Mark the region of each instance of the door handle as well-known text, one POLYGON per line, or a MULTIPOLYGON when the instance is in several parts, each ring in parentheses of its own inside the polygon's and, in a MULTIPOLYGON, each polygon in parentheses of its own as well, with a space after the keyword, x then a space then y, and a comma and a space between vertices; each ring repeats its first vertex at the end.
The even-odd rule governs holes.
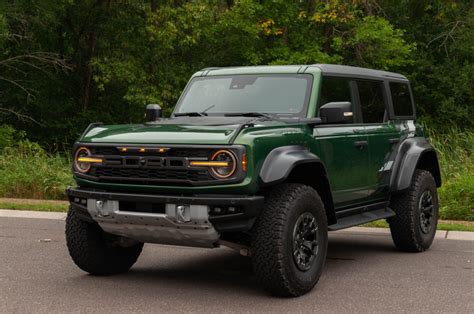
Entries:
POLYGON ((354 144, 355 147, 362 149, 363 147, 368 145, 368 141, 355 141, 354 144))
POLYGON ((395 144, 401 141, 400 140, 399 138, 392 138, 387 141, 391 144, 395 144))

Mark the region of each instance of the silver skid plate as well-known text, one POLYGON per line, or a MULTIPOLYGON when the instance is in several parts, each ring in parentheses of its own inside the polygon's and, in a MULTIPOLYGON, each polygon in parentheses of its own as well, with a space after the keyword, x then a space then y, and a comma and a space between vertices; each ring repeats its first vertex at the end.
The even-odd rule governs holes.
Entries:
POLYGON ((88 211, 92 217, 101 227, 105 231, 117 235, 129 238, 142 242, 176 245, 199 247, 215 247, 219 239, 219 234, 208 220, 208 206, 202 205, 194 205, 166 204, 166 213, 160 214, 140 212, 119 211, 119 201, 113 200, 104 200, 88 199, 87 204, 88 211))

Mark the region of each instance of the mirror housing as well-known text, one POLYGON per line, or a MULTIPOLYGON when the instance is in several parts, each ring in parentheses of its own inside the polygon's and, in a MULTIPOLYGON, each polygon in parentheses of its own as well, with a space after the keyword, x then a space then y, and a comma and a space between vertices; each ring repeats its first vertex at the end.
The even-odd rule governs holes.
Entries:
POLYGON ((352 106, 351 102, 330 102, 320 107, 320 117, 324 123, 349 123, 353 121, 353 117, 352 106))
POLYGON ((148 104, 147 106, 146 104, 145 116, 146 122, 153 122, 159 120, 162 116, 162 111, 161 107, 157 104, 148 104))

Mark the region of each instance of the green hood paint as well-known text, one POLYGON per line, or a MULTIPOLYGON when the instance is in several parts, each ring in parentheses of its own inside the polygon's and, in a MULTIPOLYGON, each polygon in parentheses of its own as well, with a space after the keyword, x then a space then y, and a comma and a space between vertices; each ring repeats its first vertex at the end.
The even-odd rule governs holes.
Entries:
POLYGON ((239 125, 212 126, 180 125, 167 124, 163 125, 119 125, 99 126, 91 130, 81 138, 80 142, 101 143, 116 143, 139 144, 227 144, 237 129, 239 125))
POLYGON ((225 125, 226 118, 220 120, 218 124, 212 121, 212 118, 195 118, 199 125, 193 122, 194 118, 188 118, 188 123, 184 125, 180 118, 177 119, 164 119, 160 122, 152 124, 120 125, 100 125, 88 131, 79 141, 83 143, 103 143, 136 144, 197 144, 222 145, 229 144, 230 140, 235 136, 241 124, 251 121, 256 124, 248 130, 259 130, 263 127, 279 127, 287 125, 287 123, 278 121, 256 121, 252 118, 239 119, 237 124, 235 119, 229 118, 225 125), (201 120, 209 119, 209 125, 202 125, 201 120))

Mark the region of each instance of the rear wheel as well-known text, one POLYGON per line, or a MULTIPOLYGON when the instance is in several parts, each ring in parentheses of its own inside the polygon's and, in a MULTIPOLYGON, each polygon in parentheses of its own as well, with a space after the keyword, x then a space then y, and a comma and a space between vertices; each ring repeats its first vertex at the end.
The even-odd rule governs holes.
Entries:
POLYGON ((328 236, 326 215, 323 204, 317 192, 310 187, 300 184, 284 184, 277 187, 266 197, 265 206, 256 223, 252 240, 251 253, 254 272, 260 284, 269 292, 278 296, 299 296, 311 290, 320 278, 326 257, 328 236))
POLYGON ((81 220, 73 209, 69 209, 66 220, 66 241, 69 253, 76 265, 81 269, 91 274, 98 275, 110 275, 122 273, 128 271, 137 260, 143 248, 143 243, 140 243, 104 232, 97 223, 91 223, 81 220))
POLYGON ((435 180, 429 171, 421 170, 416 170, 409 188, 405 191, 392 197, 391 203, 391 207, 397 215, 388 219, 393 240, 397 248, 404 251, 415 252, 419 252, 427 250, 432 244, 436 232, 438 217, 438 198, 435 180))

